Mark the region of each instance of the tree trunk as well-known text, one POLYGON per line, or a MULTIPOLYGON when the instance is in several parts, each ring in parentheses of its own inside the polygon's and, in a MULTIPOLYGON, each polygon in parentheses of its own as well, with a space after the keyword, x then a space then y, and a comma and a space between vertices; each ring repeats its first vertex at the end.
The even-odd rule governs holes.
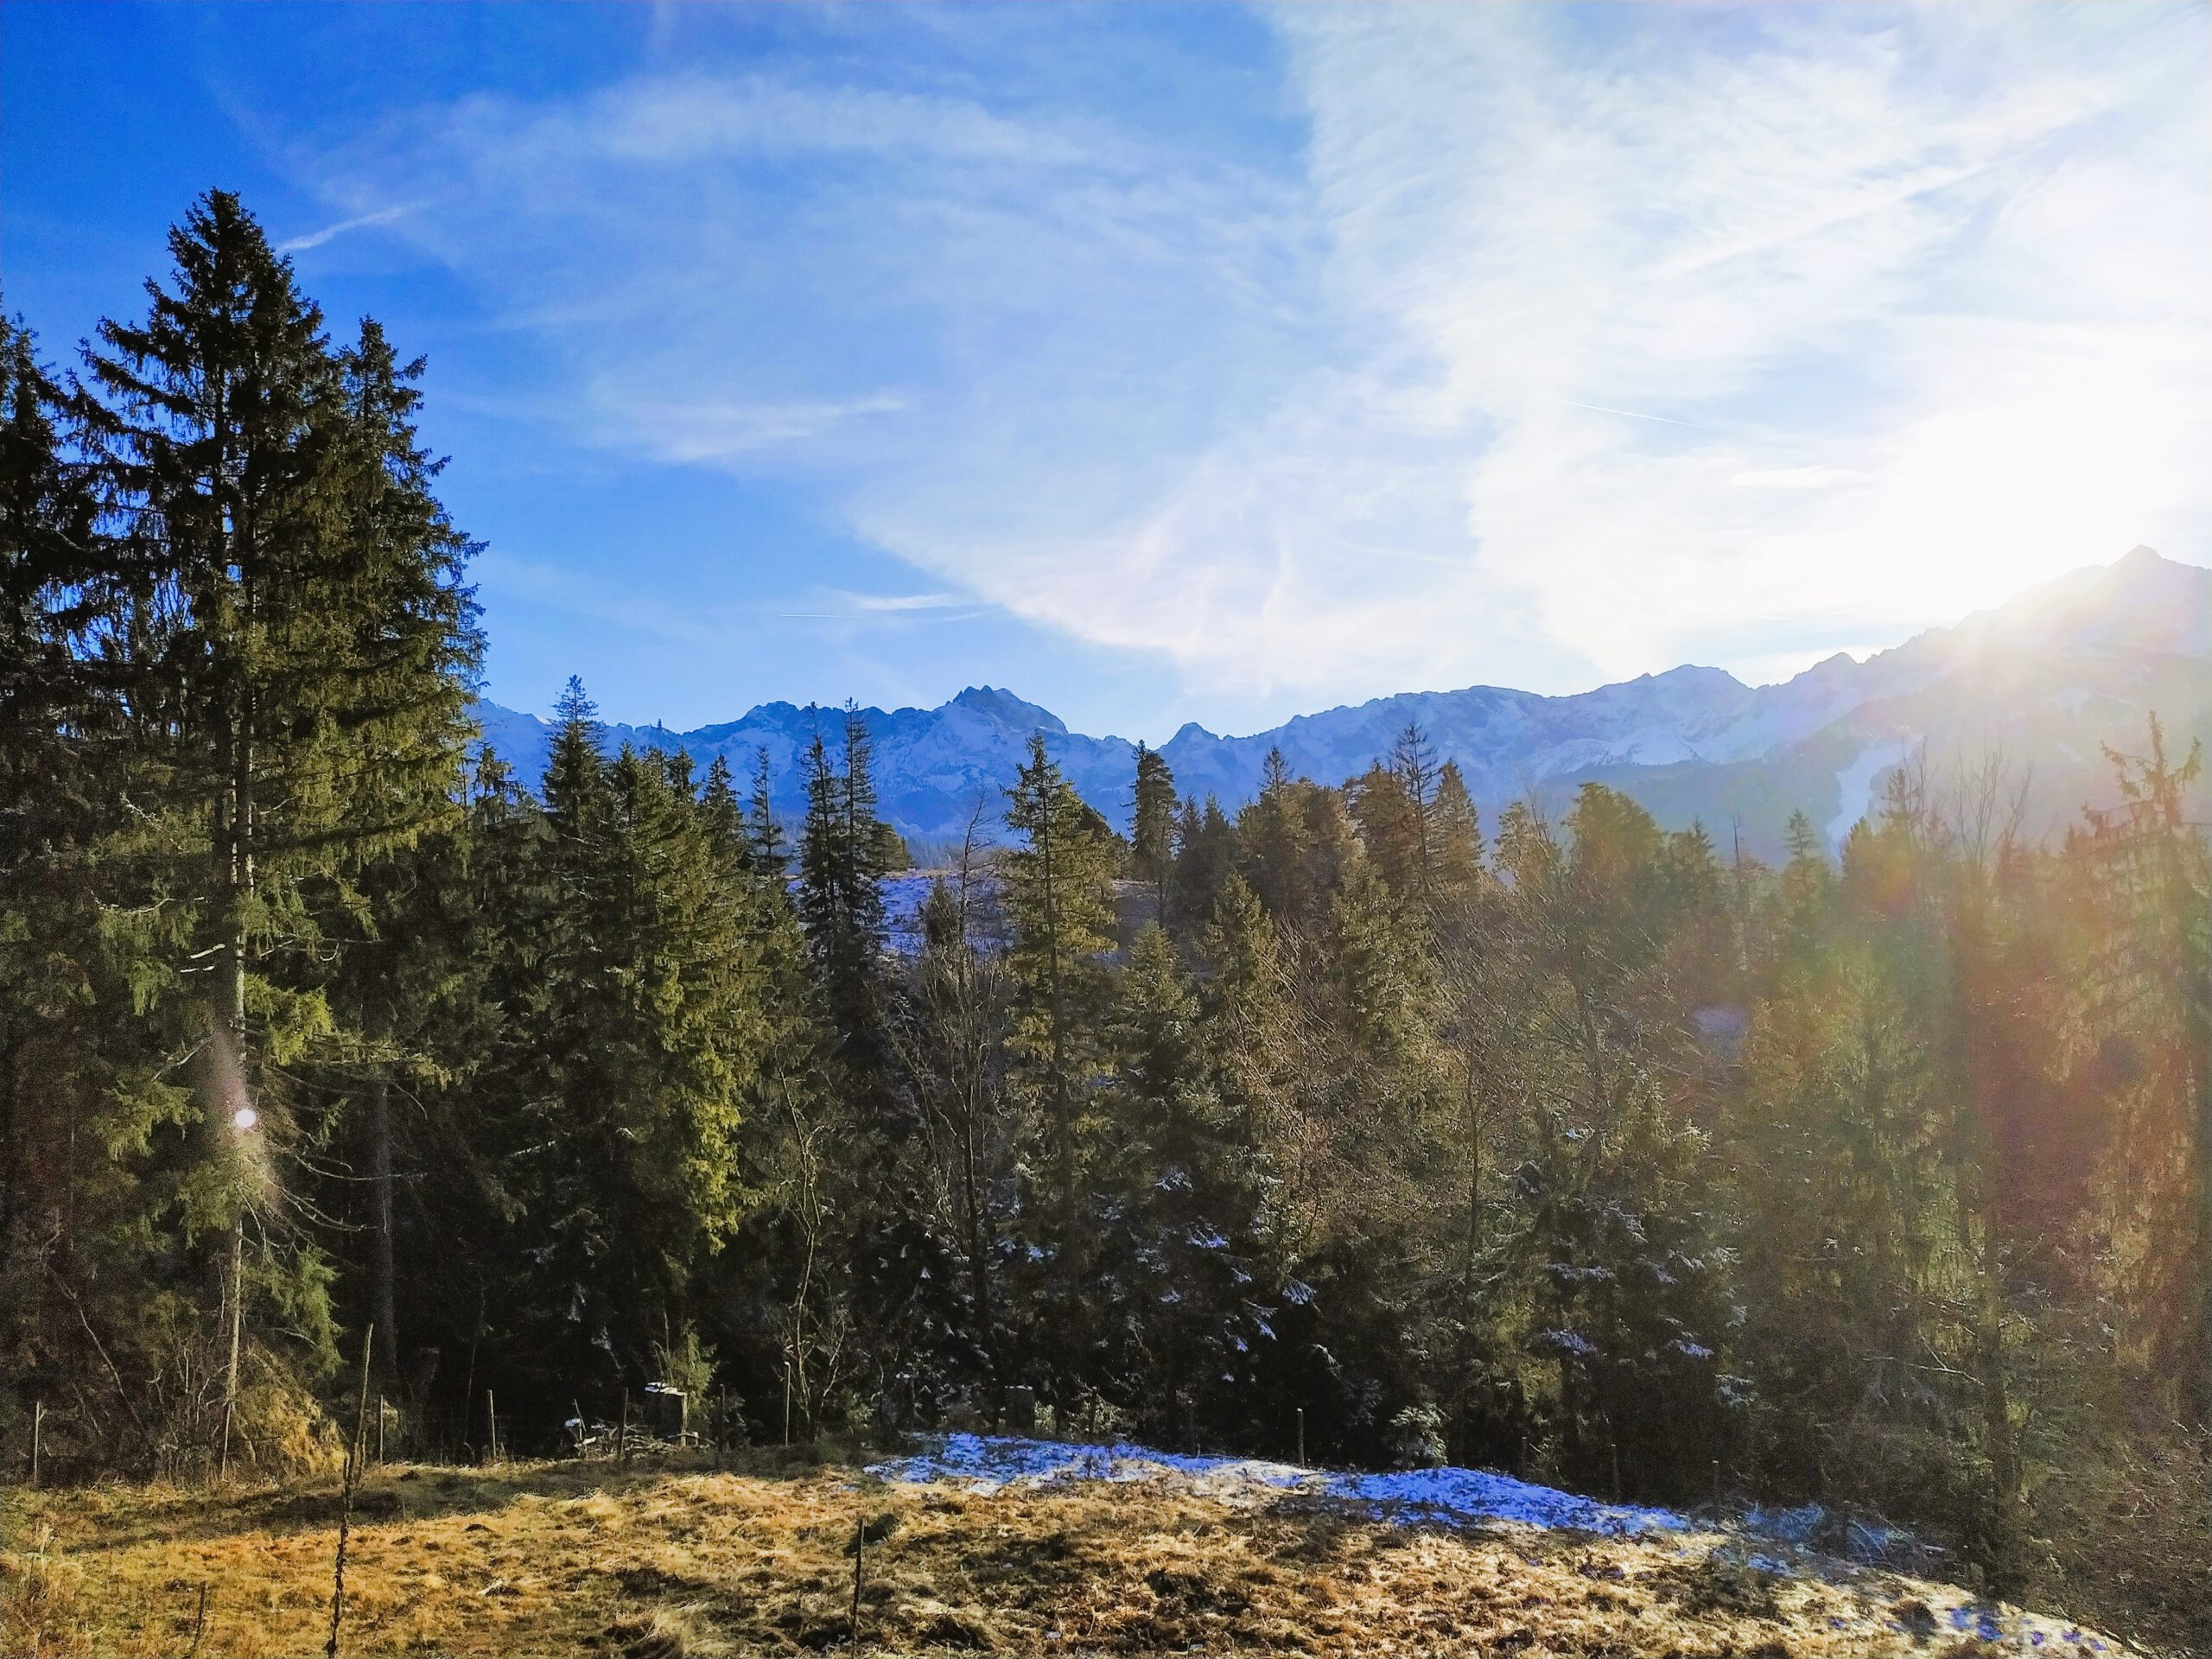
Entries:
POLYGON ((963 1202, 966 1213, 968 1250, 978 1339, 985 1358, 990 1398, 995 1402, 1001 1382, 989 1274, 988 1196, 976 1143, 981 1113, 980 1098, 970 1103, 962 1138, 963 1202))
POLYGON ((1978 1552, 1986 1593, 2010 1597, 2022 1588, 2018 1534, 2021 1470, 2011 1417, 2003 1336, 2003 1293, 1998 1230, 1986 1165, 1987 1147, 1981 1147, 1978 1170, 1961 1171, 1960 1177, 1961 1226, 1977 1280, 1974 1337, 1974 1366, 1980 1400, 1983 1453, 1989 1468, 1986 1510, 1978 1552))
POLYGON ((372 1103, 372 1169, 375 1217, 374 1283, 374 1327, 385 1332, 386 1341, 378 1346, 380 1372, 389 1379, 397 1378, 398 1339, 396 1311, 392 1141, 389 1086, 381 1077, 375 1085, 372 1103))

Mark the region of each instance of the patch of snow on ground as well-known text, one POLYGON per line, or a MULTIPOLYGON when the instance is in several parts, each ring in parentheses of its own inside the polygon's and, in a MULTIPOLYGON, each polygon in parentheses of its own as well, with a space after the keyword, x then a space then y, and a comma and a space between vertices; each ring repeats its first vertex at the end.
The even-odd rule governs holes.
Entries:
POLYGON ((1499 1474, 1453 1467, 1373 1474, 1330 1472, 1262 1460, 1175 1454, 1126 1444, 1102 1446, 958 1433, 920 1454, 871 1465, 868 1472, 895 1482, 960 1481, 988 1489, 1021 1484, 1043 1485, 1084 1480, 1140 1481, 1173 1473, 1186 1477, 1198 1491, 1224 1497, 1291 1493, 1344 1502, 1389 1519, 1457 1523, 1494 1521, 1612 1534, 1698 1529, 1698 1523, 1669 1510, 1605 1503, 1499 1474))
POLYGON ((1908 1531, 1872 1517, 1856 1516, 1812 1502, 1791 1507, 1753 1503, 1734 1513, 1733 1525, 1747 1534, 1780 1541, 1802 1550, 1924 1574, 1940 1572, 1944 1566, 1942 1552, 1908 1531))
POLYGON ((1904 759, 1911 747, 1906 741, 1894 740, 1869 744, 1837 775, 1840 800, 1839 813, 1827 825, 1827 837, 1831 849, 1840 849, 1849 832, 1872 809, 1874 781, 1878 775, 1904 759))
POLYGON ((1609 1504, 1501 1475, 1454 1466, 1387 1474, 1323 1476, 1325 1494, 1370 1505, 1404 1519, 1505 1520, 1542 1528, 1565 1528, 1612 1535, 1698 1529, 1697 1523, 1673 1511, 1641 1506, 1609 1504))
MULTIPOLYGON (((1233 1503, 1292 1495, 1336 1502, 1385 1522, 1457 1525, 1497 1522, 1618 1535, 1714 1533, 1714 1523, 1662 1509, 1605 1503, 1495 1473, 1454 1467, 1372 1474, 1332 1472, 1264 1460, 1169 1453, 1126 1443, 1102 1446, 958 1433, 922 1439, 923 1452, 869 1465, 868 1473, 899 1483, 958 1482, 984 1491, 1089 1481, 1138 1482, 1176 1477, 1196 1495, 1233 1503)), ((1790 1509, 1754 1507, 1724 1529, 1734 1538, 1714 1550, 1756 1571, 1788 1577, 1812 1571, 1854 1578, 1868 1568, 1839 1564, 1823 1570, 1819 1560, 1838 1548, 1861 1560, 1910 1555, 1908 1535, 1807 1504, 1790 1509)), ((2022 1655, 2126 1653, 2126 1647, 2084 1627, 1954 1592, 1938 1598, 1931 1592, 1922 1625, 1907 1624, 1902 1601, 1885 1615, 1889 1627, 1923 1642, 1945 1618, 1953 1630, 2005 1652, 2022 1655)), ((1684 1539, 1677 1550, 1699 1548, 1700 1540, 1684 1539)))

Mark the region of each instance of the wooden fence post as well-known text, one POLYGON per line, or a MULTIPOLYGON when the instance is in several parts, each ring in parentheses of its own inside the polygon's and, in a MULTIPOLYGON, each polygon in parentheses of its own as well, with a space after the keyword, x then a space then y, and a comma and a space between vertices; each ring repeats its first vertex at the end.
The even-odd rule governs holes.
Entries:
POLYGON ((365 1452, 365 1414, 370 1386, 370 1365, 374 1329, 373 1322, 365 1330, 356 1431, 347 1452, 342 1489, 340 1522, 336 1551, 330 1633, 324 1650, 329 1659, 337 1659, 344 1604, 344 1575, 350 1529, 350 1511, 359 1465, 365 1452))
POLYGON ((487 1433, 489 1446, 489 1460, 495 1464, 499 1460, 499 1446, 496 1415, 495 1394, 488 1387, 486 1391, 487 1408, 487 1433))
POLYGON ((1305 1411, 1303 1408, 1298 1408, 1297 1412, 1297 1461, 1301 1467, 1305 1466, 1306 1461, 1305 1411))
POLYGON ((861 1607, 864 1551, 866 1537, 866 1522, 864 1517, 856 1522, 855 1549, 855 1571, 850 1618, 850 1641, 855 1649, 861 1644, 861 1607))
POLYGON ((626 1465, 628 1459, 627 1430, 629 1414, 629 1392, 626 1384, 622 1391, 620 1417, 618 1427, 617 1461, 626 1465))
POLYGON ((44 1410, 42 1399, 35 1401, 34 1424, 31 1445, 29 1486, 35 1489, 40 1484, 42 1442, 42 1427, 44 1410))

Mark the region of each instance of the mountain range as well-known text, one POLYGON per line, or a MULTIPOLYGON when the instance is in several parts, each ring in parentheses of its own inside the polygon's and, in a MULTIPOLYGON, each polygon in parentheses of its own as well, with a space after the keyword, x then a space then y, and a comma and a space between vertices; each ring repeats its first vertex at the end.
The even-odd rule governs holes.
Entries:
MULTIPOLYGON (((2111 565, 2088 567, 1860 661, 1841 652, 1780 683, 1749 687, 1720 669, 1688 665, 1575 695, 1551 696, 1490 686, 1398 695, 1306 715, 1249 736, 1220 736, 1191 722, 1160 747, 1185 796, 1215 795, 1229 810, 1255 794, 1267 753, 1280 747, 1294 773, 1334 784, 1365 770, 1410 721, 1421 724, 1440 756, 1456 760, 1487 821, 1510 798, 1533 795, 1555 810, 1583 781, 1601 781, 1637 798, 1670 830, 1701 821, 1719 843, 1774 857, 1791 810, 1802 809, 1835 845, 1878 798, 1888 772, 1922 748, 1936 774, 1997 754, 2030 786, 2031 829, 2045 833, 2114 792, 2101 745, 2140 753, 2151 712, 2160 715, 2177 757, 2194 736, 2212 741, 2212 572, 2139 547, 2111 565)), ((1112 821, 1126 828, 1135 761, 1130 741, 1072 733, 1058 716, 1006 690, 981 685, 935 709, 867 709, 881 814, 913 843, 957 842, 977 814, 985 836, 997 836, 1007 789, 1035 732, 1078 791, 1112 821)), ((608 724, 607 741, 686 751, 702 768, 718 753, 743 778, 767 751, 779 811, 795 822, 803 809, 799 760, 817 728, 835 744, 842 711, 774 702, 694 731, 608 724)), ((480 701, 475 709, 486 742, 533 786, 540 779, 553 728, 541 717, 480 701)))

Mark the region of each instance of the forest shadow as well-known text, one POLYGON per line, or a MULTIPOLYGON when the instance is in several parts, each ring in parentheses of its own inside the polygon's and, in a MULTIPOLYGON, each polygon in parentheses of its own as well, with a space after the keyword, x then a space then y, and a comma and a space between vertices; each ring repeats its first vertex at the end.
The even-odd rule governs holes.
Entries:
MULTIPOLYGON (((497 1514, 529 1497, 563 1503, 596 1495, 621 1498, 673 1477, 728 1475, 754 1480, 798 1482, 830 1465, 829 1457, 777 1447, 774 1451, 739 1452, 720 1466, 712 1454, 634 1458, 628 1461, 572 1459, 493 1465, 386 1465, 373 1468, 353 1497, 352 1524, 359 1529, 497 1514)), ((95 1554, 141 1545, 207 1543, 251 1534, 280 1537, 335 1528, 344 1510, 344 1494, 337 1476, 273 1487, 236 1491, 175 1489, 156 1495, 155 1489, 110 1489, 116 1513, 78 1516, 72 1547, 95 1554)))
MULTIPOLYGON (((1427 1536, 1443 1535, 1466 1541, 1494 1542, 1509 1536, 1510 1528, 1480 1518, 1456 1521, 1435 1516, 1391 1515, 1331 1497, 1294 1493, 1273 1500, 1255 1512, 1260 1517, 1296 1528, 1274 1550, 1277 1558, 1319 1567, 1340 1564, 1359 1555, 1390 1553, 1410 1547, 1427 1536)), ((1601 1535, 1568 1529, 1556 1529, 1527 1538, 1529 1548, 1547 1552, 1560 1547, 1587 1546, 1601 1535)))

